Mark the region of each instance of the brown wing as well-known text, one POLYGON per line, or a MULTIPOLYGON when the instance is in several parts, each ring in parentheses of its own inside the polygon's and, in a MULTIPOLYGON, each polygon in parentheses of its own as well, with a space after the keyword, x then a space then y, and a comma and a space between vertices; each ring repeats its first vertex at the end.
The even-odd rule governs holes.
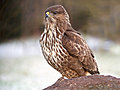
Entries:
POLYGON ((63 47, 66 48, 66 49, 68 52, 70 56, 78 58, 78 60, 82 65, 84 70, 87 71, 92 74, 97 74, 97 73, 99 74, 98 68, 96 63, 94 59, 94 56, 92 52, 85 41, 77 31, 73 30, 66 30, 66 31, 63 36, 62 41, 63 47))

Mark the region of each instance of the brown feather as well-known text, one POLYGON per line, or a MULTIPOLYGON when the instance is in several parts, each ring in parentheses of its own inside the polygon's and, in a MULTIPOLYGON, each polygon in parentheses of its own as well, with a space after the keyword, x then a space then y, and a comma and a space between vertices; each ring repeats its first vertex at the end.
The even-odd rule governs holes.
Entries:
MULTIPOLYGON (((79 61, 80 64, 81 62, 83 66, 81 67, 83 68, 87 71, 91 73, 92 74, 99 74, 98 68, 94 58, 93 55, 92 51, 90 49, 85 41, 81 36, 81 35, 76 32, 77 31, 71 30, 66 30, 66 32, 65 32, 63 37, 62 39, 62 43, 64 47, 65 47, 69 54, 70 55, 73 57, 76 57, 79 61)), ((73 64, 72 62, 71 64, 73 64)))
POLYGON ((99 73, 97 65, 94 59, 94 56, 92 52, 88 46, 85 41, 81 36, 81 34, 74 30, 71 25, 69 20, 69 16, 67 12, 64 8, 64 7, 60 5, 56 5, 48 8, 44 13, 49 12, 49 16, 45 17, 45 27, 44 31, 41 36, 40 41, 41 48, 44 56, 47 62, 55 69, 61 73, 63 77, 72 78, 88 75, 86 73, 88 72, 92 74, 96 74, 99 73), (57 13, 55 14, 53 13, 57 11, 57 13))

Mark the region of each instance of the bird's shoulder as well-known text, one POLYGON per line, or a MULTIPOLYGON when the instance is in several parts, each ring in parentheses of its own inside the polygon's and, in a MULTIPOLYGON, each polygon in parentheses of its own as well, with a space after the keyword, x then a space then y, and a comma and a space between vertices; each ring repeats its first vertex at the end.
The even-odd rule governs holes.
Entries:
POLYGON ((67 49, 70 54, 72 53, 73 54, 77 56, 81 54, 79 53, 83 54, 81 53, 86 53, 87 54, 92 53, 92 52, 88 46, 86 42, 82 37, 81 34, 73 29, 69 29, 65 31, 63 37, 62 38, 62 42, 63 46, 67 49))
POLYGON ((71 40, 76 42, 77 44, 77 40, 82 38, 80 33, 77 31, 73 29, 67 29, 64 33, 63 37, 66 38, 72 39, 71 40))

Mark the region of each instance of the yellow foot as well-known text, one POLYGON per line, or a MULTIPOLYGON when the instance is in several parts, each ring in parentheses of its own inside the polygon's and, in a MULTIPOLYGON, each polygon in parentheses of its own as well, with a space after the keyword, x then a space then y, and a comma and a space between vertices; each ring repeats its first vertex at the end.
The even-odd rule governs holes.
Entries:
POLYGON ((90 75, 92 75, 88 72, 85 73, 86 76, 90 75))

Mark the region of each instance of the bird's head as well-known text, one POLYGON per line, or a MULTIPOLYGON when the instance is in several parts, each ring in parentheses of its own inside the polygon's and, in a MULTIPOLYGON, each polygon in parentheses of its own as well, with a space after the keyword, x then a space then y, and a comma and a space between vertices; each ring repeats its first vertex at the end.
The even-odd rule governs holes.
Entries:
POLYGON ((53 6, 52 6, 46 9, 45 14, 45 22, 46 22, 50 23, 48 22, 52 23, 56 23, 54 22, 59 21, 68 20, 69 22, 69 15, 68 14, 62 5, 55 5, 53 6))

